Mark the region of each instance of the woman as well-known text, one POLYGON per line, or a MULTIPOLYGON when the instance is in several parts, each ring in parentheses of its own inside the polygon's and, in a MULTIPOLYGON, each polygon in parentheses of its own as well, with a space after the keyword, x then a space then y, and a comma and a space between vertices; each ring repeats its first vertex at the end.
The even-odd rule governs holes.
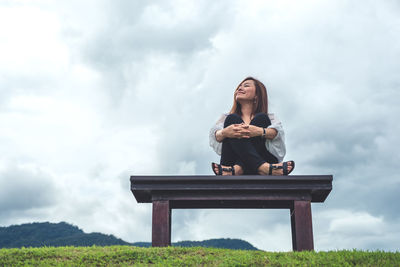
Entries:
POLYGON ((229 113, 222 116, 210 132, 210 144, 221 157, 220 164, 212 163, 212 169, 216 175, 235 175, 250 174, 273 175, 287 175, 292 172, 295 166, 294 161, 282 162, 284 156, 286 152, 283 129, 280 121, 272 114, 268 113, 268 99, 266 89, 263 83, 252 77, 247 77, 239 84, 234 93, 234 100, 232 108, 229 113))

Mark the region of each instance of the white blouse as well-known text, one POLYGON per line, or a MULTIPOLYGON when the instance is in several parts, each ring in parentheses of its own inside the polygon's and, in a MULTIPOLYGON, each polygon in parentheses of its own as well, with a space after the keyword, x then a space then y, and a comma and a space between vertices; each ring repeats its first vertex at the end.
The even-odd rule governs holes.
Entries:
MULTIPOLYGON (((278 118, 272 113, 268 113, 268 117, 270 118, 271 124, 268 128, 276 129, 278 133, 274 139, 266 139, 265 143, 267 150, 277 158, 279 162, 282 162, 284 157, 286 153, 285 140, 284 130, 283 129, 282 124, 278 118)), ((223 114, 213 127, 210 129, 209 136, 209 143, 210 145, 218 155, 221 155, 222 143, 216 140, 215 132, 218 130, 223 129, 225 119, 230 114, 223 114)))

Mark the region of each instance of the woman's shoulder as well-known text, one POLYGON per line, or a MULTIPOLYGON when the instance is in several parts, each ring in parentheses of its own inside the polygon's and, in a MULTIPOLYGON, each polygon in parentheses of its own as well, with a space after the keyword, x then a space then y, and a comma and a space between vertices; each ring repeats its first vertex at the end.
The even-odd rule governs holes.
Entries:
POLYGON ((229 114, 230 113, 223 113, 219 118, 217 121, 217 125, 219 123, 224 123, 224 122, 226 118, 229 114))
POLYGON ((276 116, 275 113, 270 113, 270 112, 267 114, 270 119, 275 119, 276 116))
POLYGON ((225 119, 229 114, 230 116, 230 113, 222 113, 220 117, 221 119, 225 119))
POLYGON ((280 123, 280 120, 278 116, 274 113, 268 113, 268 116, 271 121, 273 124, 276 123, 280 123))

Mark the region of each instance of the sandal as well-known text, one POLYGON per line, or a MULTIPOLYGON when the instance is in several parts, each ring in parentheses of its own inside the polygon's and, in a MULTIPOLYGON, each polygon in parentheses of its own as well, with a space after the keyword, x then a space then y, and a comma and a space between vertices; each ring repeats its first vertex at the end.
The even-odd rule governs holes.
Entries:
POLYGON ((233 166, 228 167, 230 168, 225 168, 223 167, 219 164, 215 163, 211 163, 212 169, 216 176, 217 175, 222 175, 224 170, 225 172, 229 172, 233 173, 230 175, 235 175, 235 170, 233 166), (215 171, 215 167, 219 168, 218 169, 218 172, 215 171))
POLYGON ((272 172, 275 168, 275 170, 279 169, 283 169, 283 175, 287 175, 291 173, 294 169, 295 165, 295 162, 293 161, 287 161, 287 162, 283 162, 283 164, 282 166, 278 166, 273 164, 270 164, 269 171, 269 175, 272 175, 272 172), (292 168, 289 172, 288 169, 288 162, 292 162, 291 163, 292 168))

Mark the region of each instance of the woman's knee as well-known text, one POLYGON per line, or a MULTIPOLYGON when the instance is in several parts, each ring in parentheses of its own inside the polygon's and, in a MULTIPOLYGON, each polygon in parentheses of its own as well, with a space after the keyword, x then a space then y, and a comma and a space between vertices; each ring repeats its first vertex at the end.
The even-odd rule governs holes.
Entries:
POLYGON ((265 113, 256 113, 250 124, 253 125, 261 127, 267 127, 272 124, 267 114, 265 113))
POLYGON ((229 114, 226 118, 224 124, 224 128, 230 125, 235 124, 239 124, 243 122, 242 118, 237 114, 233 113, 234 114, 229 114))

